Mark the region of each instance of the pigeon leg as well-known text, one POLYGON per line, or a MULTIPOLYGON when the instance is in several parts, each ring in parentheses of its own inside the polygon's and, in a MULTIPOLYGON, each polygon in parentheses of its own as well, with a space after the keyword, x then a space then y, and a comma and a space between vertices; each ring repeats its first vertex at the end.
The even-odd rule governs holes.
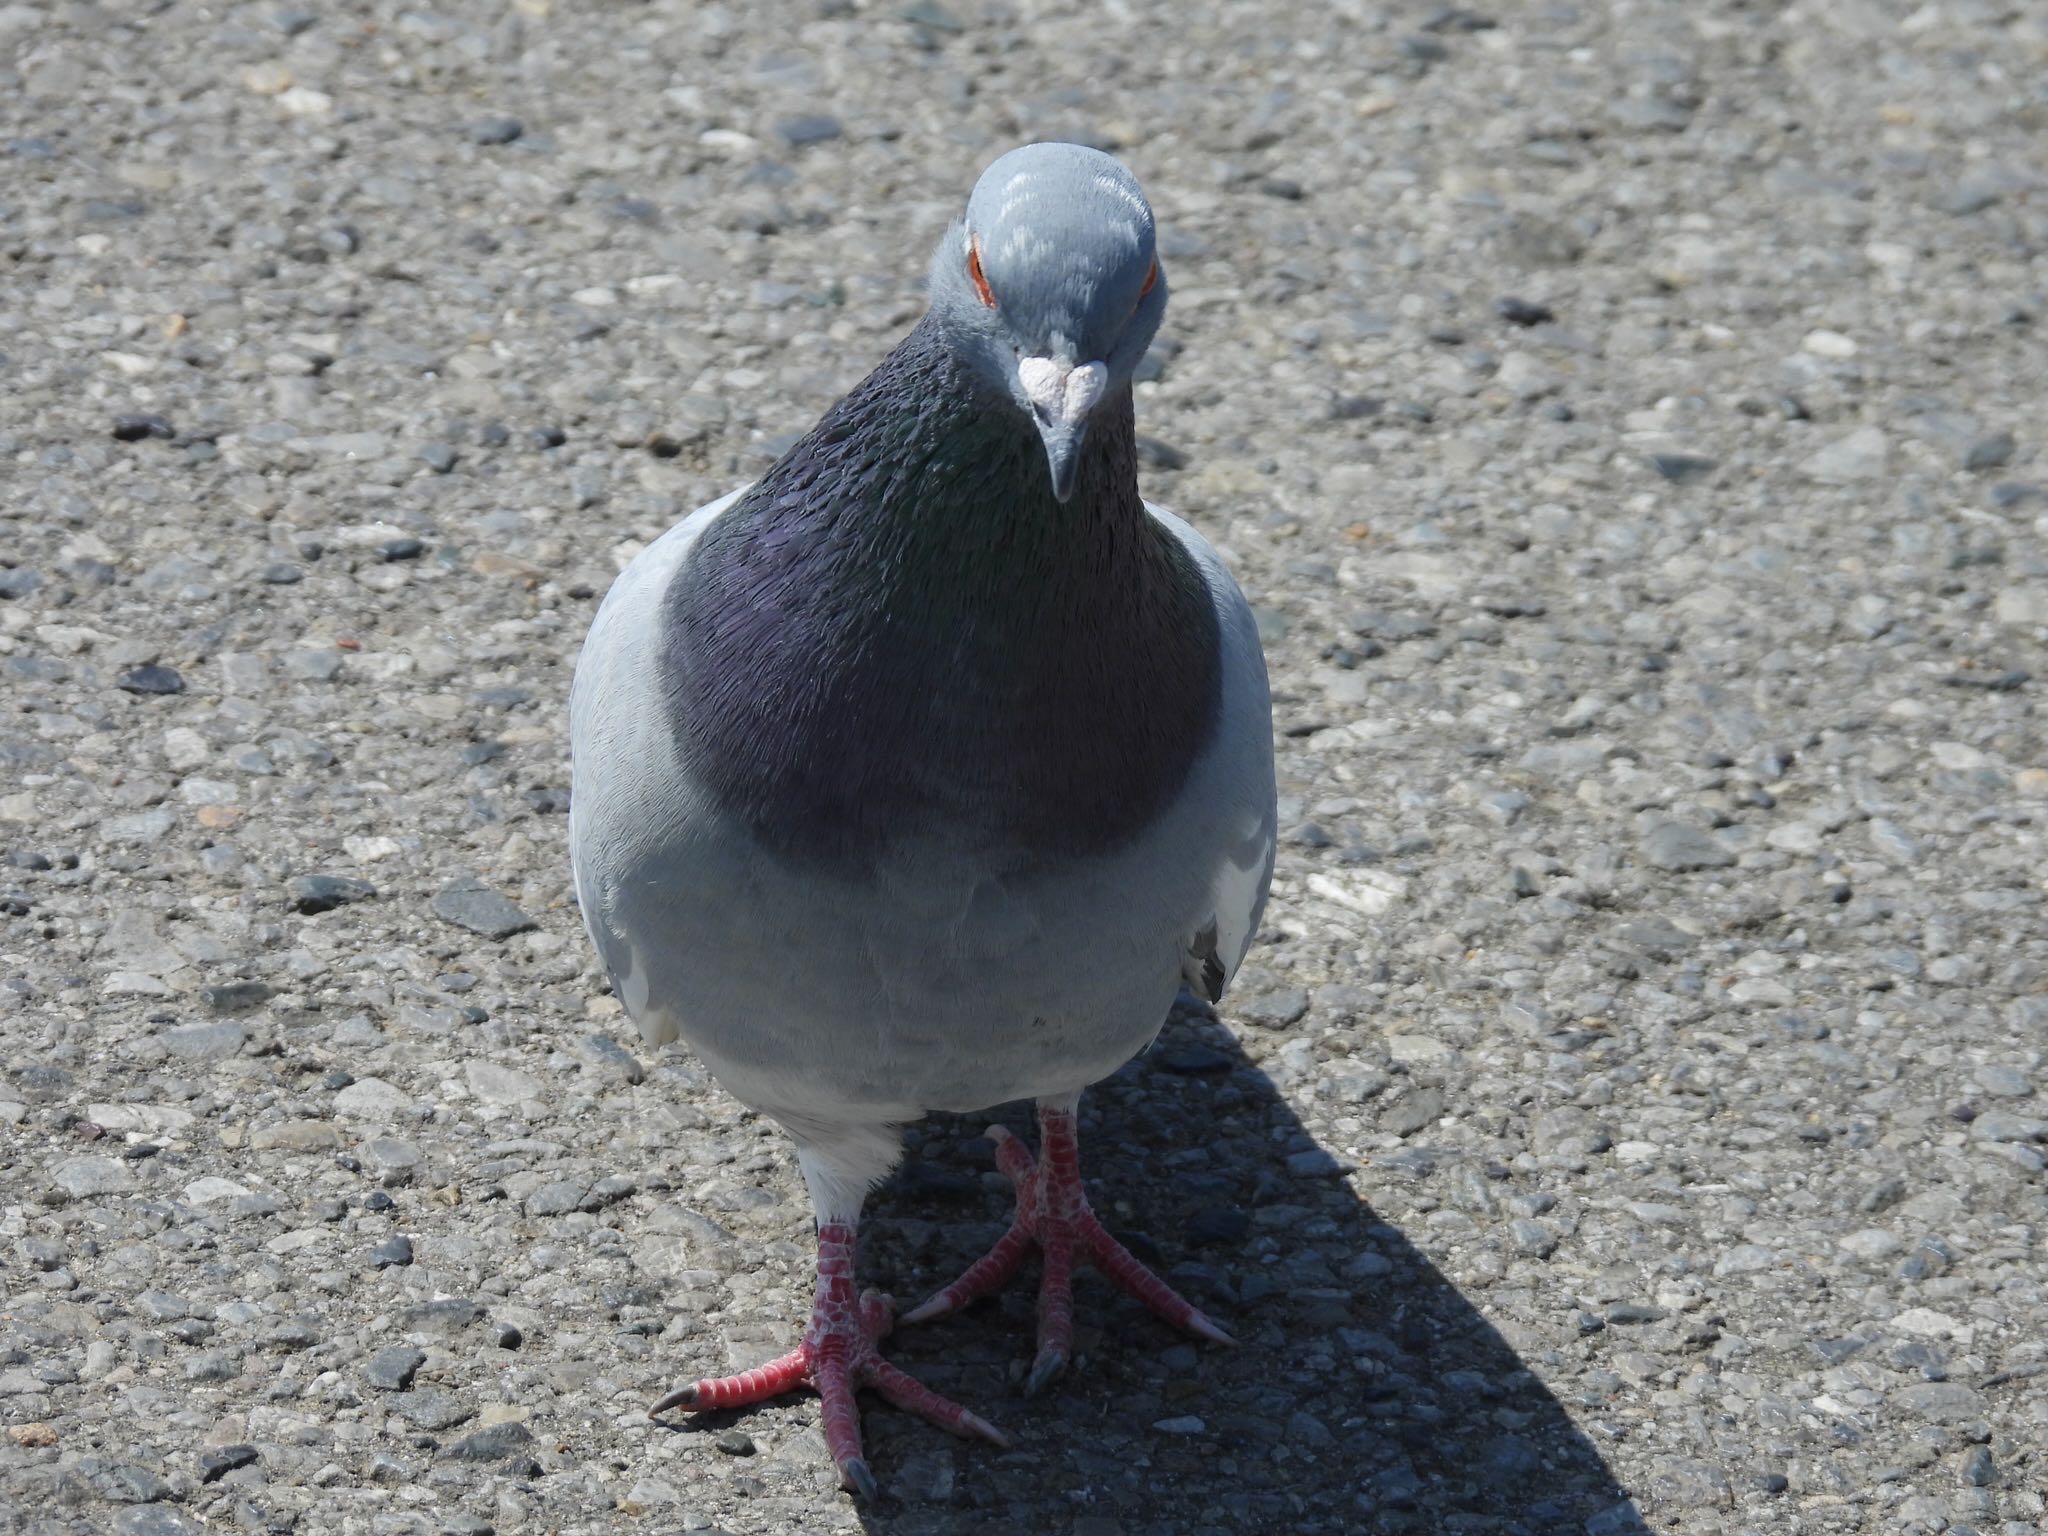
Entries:
POLYGON ((705 1411, 762 1401, 805 1383, 815 1386, 823 1402, 823 1427, 827 1445, 846 1489, 872 1500, 879 1489, 863 1455, 855 1391, 870 1386, 895 1405, 961 1437, 980 1437, 1007 1448, 1008 1437, 976 1414, 930 1390, 880 1357, 875 1346, 892 1329, 893 1302, 873 1291, 856 1295, 854 1284, 854 1227, 849 1223, 830 1222, 820 1226, 817 1291, 811 1321, 798 1348, 764 1366, 731 1376, 697 1381, 673 1391, 652 1406, 650 1414, 677 1408, 705 1411))
POLYGON ((1017 1189, 1017 1210, 1009 1229, 989 1253, 953 1283, 904 1316, 903 1322, 916 1323, 943 1316, 1000 1287, 1017 1271, 1027 1250, 1036 1245, 1044 1254, 1038 1306, 1038 1347, 1024 1391, 1033 1395, 1063 1371, 1072 1350, 1072 1268, 1085 1261, 1170 1324, 1217 1343, 1234 1343, 1230 1336, 1164 1282, 1104 1229, 1088 1204, 1080 1179, 1074 1107, 1067 1103, 1040 1102, 1041 1155, 1038 1160, 1002 1126, 991 1127, 987 1134, 996 1142, 998 1165, 1017 1189))

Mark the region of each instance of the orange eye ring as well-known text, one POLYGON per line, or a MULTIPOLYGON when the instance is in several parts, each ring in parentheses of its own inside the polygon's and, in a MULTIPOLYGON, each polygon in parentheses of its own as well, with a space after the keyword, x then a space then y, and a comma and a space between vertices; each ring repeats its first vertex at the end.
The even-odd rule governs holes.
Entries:
POLYGON ((1155 257, 1141 286, 1138 296, 1141 300, 1149 294, 1156 284, 1160 271, 1158 262, 1155 257))
POLYGON ((971 241, 967 258, 967 273, 981 302, 990 309, 997 308, 997 300, 983 270, 978 238, 971 241))

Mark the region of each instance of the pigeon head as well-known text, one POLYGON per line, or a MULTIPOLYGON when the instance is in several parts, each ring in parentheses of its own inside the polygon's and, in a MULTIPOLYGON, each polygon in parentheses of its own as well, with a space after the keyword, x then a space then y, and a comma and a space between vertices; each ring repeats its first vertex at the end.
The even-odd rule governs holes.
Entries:
POLYGON ((1134 177, 1109 155, 1072 143, 1038 143, 1010 151, 987 168, 973 189, 964 219, 950 228, 934 256, 930 284, 932 308, 950 344, 979 374, 1034 424, 1044 443, 1053 494, 1064 502, 1071 493, 1092 412, 1127 384, 1163 318, 1168 289, 1155 252, 1154 217, 1134 177))

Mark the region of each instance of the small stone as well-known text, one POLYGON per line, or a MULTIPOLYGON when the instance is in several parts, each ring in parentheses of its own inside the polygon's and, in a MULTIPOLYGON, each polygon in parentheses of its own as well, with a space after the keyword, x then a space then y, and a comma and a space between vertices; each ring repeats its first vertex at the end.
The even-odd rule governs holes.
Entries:
POLYGON ((413 1347, 398 1345, 380 1350, 362 1366, 362 1376, 367 1383, 378 1390, 389 1392, 405 1391, 411 1387, 415 1374, 425 1361, 425 1353, 413 1347))
POLYGON ((497 1461, 518 1453, 534 1443, 534 1435, 524 1424, 513 1419, 478 1431, 454 1442, 445 1448, 442 1454, 453 1459, 477 1462, 497 1461))
POLYGON ((130 669, 120 675, 116 686, 133 694, 159 696, 181 694, 185 688, 184 680, 179 672, 167 666, 149 664, 130 669))
POLYGON ((211 1449, 202 1454, 200 1461, 202 1483, 209 1484, 218 1481, 228 1473, 253 1464, 259 1459, 259 1450, 252 1444, 236 1444, 211 1449))
POLYGON ((1978 438, 1969 445, 1964 456, 1964 469, 1969 472, 1979 473, 2002 467, 2012 458, 2017 446, 2014 434, 2009 431, 2001 431, 1978 438))
POLYGON ((1751 1481, 1754 1487, 1767 1494, 1781 1494, 1789 1488, 1789 1480, 1783 1473, 1767 1472, 1754 1475, 1751 1481))
POLYGON ((29 596, 42 586, 43 580, 39 572, 28 568, 16 568, 0 569, 0 599, 17 600, 29 596))
POLYGON ((1843 333, 1828 329, 1816 329, 1807 333, 1802 341, 1802 349, 1815 356, 1833 360, 1844 360, 1855 356, 1859 350, 1858 345, 1852 338, 1843 333))
POLYGON ((1852 484, 1881 478, 1887 471, 1889 460, 1889 443, 1883 431, 1872 425, 1855 430, 1821 449, 1803 462, 1802 471, 1808 478, 1824 484, 1852 484))
POLYGON ((112 436, 119 441, 132 442, 152 437, 166 439, 175 436, 175 428, 165 417, 151 413, 129 413, 116 416, 112 428, 112 436))
POLYGON ((249 1133, 249 1147, 255 1151, 278 1150, 305 1152, 331 1150, 340 1146, 340 1133, 331 1122, 313 1119, 300 1119, 256 1127, 249 1133))
POLYGON ((1251 1216, 1245 1211, 1228 1207, 1211 1207, 1194 1212, 1188 1219, 1184 1229, 1189 1243, 1199 1246, 1221 1246, 1239 1244, 1248 1236, 1251 1229, 1251 1216))
POLYGON ((385 541, 376 546, 375 552, 380 562, 393 563, 417 559, 424 553, 425 543, 417 537, 405 536, 385 541))
POLYGON ((524 124, 517 118, 504 115, 491 115, 477 120, 470 125, 468 136, 473 143, 486 146, 499 146, 518 141, 524 134, 524 124))
POLYGON ((173 1506, 161 1503, 136 1505, 126 1510, 113 1522, 114 1536, 202 1536, 202 1527, 189 1516, 173 1506))
POLYGON ((1181 1075, 1197 1075, 1215 1072, 1227 1072, 1236 1065, 1231 1056, 1210 1046, 1197 1043, 1155 1050, 1148 1059, 1163 1070, 1181 1075))
POLYGON ((1878 1263, 1888 1258, 1902 1246, 1903 1240, 1896 1234, 1886 1229, 1870 1228, 1851 1233, 1839 1240, 1839 1245, 1844 1251, 1865 1262, 1878 1263))
POLYGON ((527 1195, 523 1203, 526 1214, 533 1217, 548 1217, 565 1215, 581 1208, 590 1186, 585 1180, 562 1180, 541 1186, 527 1195))
POLYGON ((1556 1250, 1559 1240, 1557 1234, 1543 1222, 1528 1218, 1517 1218, 1510 1223, 1510 1233, 1517 1246, 1525 1252, 1539 1258, 1547 1258, 1556 1250))
POLYGON ((1974 1081, 1986 1092, 1997 1097, 2021 1098, 2032 1095, 2033 1084, 2026 1073, 2007 1065, 1987 1063, 1978 1066, 1973 1073, 1974 1081))
POLYGON ((634 1054, 609 1036, 590 1033, 570 1046, 571 1051, 581 1062, 585 1071, 594 1076, 629 1085, 637 1085, 645 1080, 645 1067, 634 1054))
POLYGON ((782 120, 776 124, 776 134, 790 147, 799 148, 840 138, 843 133, 843 126, 837 118, 828 114, 805 114, 782 120))
POLYGON ((379 1244, 372 1252, 371 1259, 374 1267, 378 1269, 409 1266, 413 1263, 414 1256, 412 1243, 409 1238, 401 1234, 396 1234, 379 1244))
POLYGON ((465 1077, 470 1090, 478 1099, 490 1104, 510 1105, 539 1100, 543 1097, 543 1086, 540 1080, 529 1073, 486 1060, 472 1059, 465 1064, 465 1077))
POLYGON ((86 1199, 133 1192, 137 1187, 137 1181, 127 1165, 119 1160, 107 1157, 76 1157, 60 1163, 53 1172, 52 1183, 59 1190, 73 1199, 86 1199))
POLYGON ((1982 1393, 1965 1383, 1950 1381, 1916 1382, 1891 1394, 1888 1403, 1909 1417, 1944 1424, 1965 1423, 1983 1417, 1984 1399, 1982 1393))
POLYGON ((200 1062, 225 1060, 239 1053, 248 1039, 248 1031, 240 1024, 222 1021, 170 1028, 157 1037, 170 1054, 182 1060, 200 1062))
POLYGON ((254 1011, 274 995, 274 989, 261 981, 242 980, 202 988, 201 997, 214 1012, 229 1016, 236 1016, 254 1011))
POLYGON ((1533 355, 1522 352, 1509 352, 1501 361, 1495 375, 1496 382, 1520 400, 1529 401, 1551 394, 1562 387, 1563 379, 1558 373, 1533 355))
POLYGON ((1641 844, 1644 858, 1654 867, 1675 872, 1693 871, 1732 866, 1736 861, 1736 855, 1709 832, 1692 824, 1674 819, 1665 819, 1656 823, 1643 835, 1641 844))
POLYGON ((424 1430, 434 1432, 446 1429, 474 1417, 476 1411, 473 1405, 452 1393, 426 1387, 395 1394, 391 1405, 400 1415, 424 1430))
POLYGON ((1269 1029, 1285 1028, 1301 1019, 1309 1009, 1308 992, 1300 989, 1282 989, 1258 994, 1246 999, 1237 1010, 1237 1016, 1247 1023, 1269 1029))
POLYGON ((1509 324, 1524 328, 1552 322, 1556 317, 1550 306, 1507 295, 1495 301, 1495 312, 1509 324))
POLYGON ((132 1464, 121 1464, 109 1467, 104 1466, 90 1474, 90 1480, 97 1491, 110 1501, 138 1505, 155 1503, 170 1497, 170 1487, 160 1475, 146 1468, 132 1464))
POLYGON ((1978 1445, 1971 1448, 1964 1456, 1958 1471, 1958 1479, 1961 1485, 1967 1487, 1990 1487, 1997 1481, 1998 1471, 1992 1454, 1986 1446, 1978 1445))
POLYGON ((1351 1165, 1324 1148, 1311 1148, 1287 1155, 1285 1162, 1289 1175, 1299 1178, 1315 1178, 1331 1176, 1346 1171, 1351 1165))
POLYGON ((445 887, 432 898, 431 909, 443 920, 493 940, 500 940, 538 927, 538 923, 504 895, 474 880, 460 880, 445 887))
POLYGON ((1442 1089, 1434 1086, 1423 1086, 1410 1091, 1391 1101, 1380 1114, 1380 1128, 1390 1134, 1405 1137, 1411 1135, 1435 1123, 1444 1114, 1445 1100, 1442 1089))
POLYGON ((1156 1421, 1152 1426, 1155 1431, 1165 1434, 1180 1436, 1188 1436, 1202 1434, 1206 1429, 1206 1422, 1200 1417, 1189 1415, 1156 1421))
POLYGON ((1663 478, 1675 484, 1693 484, 1708 478, 1717 467, 1717 461, 1703 455, 1680 452, 1659 452, 1651 455, 1651 464, 1663 478))
POLYGON ((444 443, 435 442, 424 445, 417 453, 417 458, 437 474, 448 474, 458 461, 459 455, 453 447, 444 443))
POLYGON ((1727 1251, 1714 1265, 1713 1272, 1717 1277, 1755 1273, 1772 1268, 1779 1258, 1774 1250, 1757 1244, 1741 1244, 1727 1251))
POLYGON ((754 1441, 745 1431, 736 1428, 726 1430, 716 1437, 714 1445, 720 1452, 737 1457, 749 1457, 755 1454, 757 1448, 754 1441))
POLYGON ((345 905, 369 899, 377 894, 374 885, 353 877, 317 874, 295 877, 289 882, 287 890, 293 909, 304 915, 319 915, 345 905))

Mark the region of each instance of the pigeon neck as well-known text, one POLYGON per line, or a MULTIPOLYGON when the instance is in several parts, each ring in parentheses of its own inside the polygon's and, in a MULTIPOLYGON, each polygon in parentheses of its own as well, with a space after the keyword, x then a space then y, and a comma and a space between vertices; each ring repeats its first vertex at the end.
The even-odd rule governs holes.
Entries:
POLYGON ((1146 511, 1137 491, 1130 393, 1101 402, 1071 499, 1056 501, 1036 429, 955 356, 927 320, 704 534, 668 596, 667 691, 676 738, 700 781, 764 840, 802 858, 860 861, 904 837, 935 833, 1051 853, 1103 851, 1142 830, 1179 788, 1212 727, 1220 686, 1216 617, 1205 579, 1182 544, 1146 511))

